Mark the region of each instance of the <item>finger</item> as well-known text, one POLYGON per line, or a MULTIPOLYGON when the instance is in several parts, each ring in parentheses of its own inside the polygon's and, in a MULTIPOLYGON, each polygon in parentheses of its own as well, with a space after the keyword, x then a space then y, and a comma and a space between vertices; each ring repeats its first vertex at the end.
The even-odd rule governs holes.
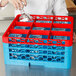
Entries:
POLYGON ((24 3, 25 7, 27 4, 26 0, 20 0, 24 3))
POLYGON ((73 40, 73 42, 76 42, 76 37, 74 37, 73 40))
POLYGON ((18 8, 17 3, 14 2, 13 4, 17 11, 18 8))
POLYGON ((74 37, 76 35, 74 31, 74 37))
POLYGON ((16 1, 15 3, 17 7, 18 10, 20 8, 20 4, 16 1))
POLYGON ((73 39, 75 39, 76 35, 74 31, 73 35, 73 39))
POLYGON ((24 6, 20 0, 18 0, 19 8, 20 9, 22 9, 24 6))

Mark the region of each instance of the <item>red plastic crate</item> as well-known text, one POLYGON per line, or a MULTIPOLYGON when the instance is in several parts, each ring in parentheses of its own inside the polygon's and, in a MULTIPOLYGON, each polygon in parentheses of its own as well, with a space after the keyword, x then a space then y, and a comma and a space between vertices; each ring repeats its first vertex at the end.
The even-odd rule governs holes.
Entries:
POLYGON ((59 16, 43 15, 31 15, 33 19, 33 22, 19 22, 19 17, 22 15, 18 15, 13 21, 2 37, 3 41, 4 54, 5 64, 22 65, 30 65, 28 64, 35 65, 44 65, 45 67, 60 68, 64 68, 66 69, 71 68, 72 53, 73 37, 73 17, 69 16, 59 16), (32 34, 33 35, 46 35, 49 37, 47 38, 30 38, 28 37, 32 34), (9 37, 10 34, 27 34, 26 37, 9 37), (50 30, 35 30, 32 28, 37 27, 50 28, 50 30), (22 26, 31 27, 28 29, 15 29, 16 26, 22 26), (68 31, 61 31, 63 30, 60 31, 55 29, 59 29, 57 28, 64 29, 71 29, 68 31), (63 39, 58 39, 54 37, 57 36, 56 37, 58 36, 62 36, 63 38, 63 39), (50 21, 46 23, 41 22, 44 21, 50 21), (64 37, 65 36, 69 38, 65 39, 64 38, 64 37), (52 38, 50 37, 55 36, 52 38), (39 22, 36 21, 41 21, 39 22), (55 28, 54 30, 52 29, 55 28))
POLYGON ((73 39, 73 17, 69 16, 56 16, 42 15, 31 15, 33 18, 34 22, 19 22, 19 19, 20 15, 18 15, 11 24, 5 33, 4 32, 3 39, 4 44, 5 43, 20 43, 18 42, 16 40, 17 39, 21 39, 20 40, 23 38, 14 37, 16 39, 13 39, 13 37, 10 37, 8 37, 10 33, 21 34, 27 34, 27 37, 25 38, 26 40, 24 42, 20 42, 21 45, 22 44, 27 44, 25 43, 29 44, 35 44, 34 39, 35 40, 40 40, 38 41, 42 42, 42 43, 36 43, 36 44, 47 45, 51 45, 64 46, 72 46, 73 42, 72 43, 73 39), (39 39, 41 38, 36 39, 36 38, 28 38, 29 36, 30 34, 34 34, 41 35, 39 34, 44 35, 48 35, 48 39, 39 39), (70 40, 64 40, 50 39, 51 34, 52 35, 57 36, 69 36, 70 38, 70 40), (52 28, 49 30, 45 30, 47 31, 41 30, 33 30, 31 29, 35 26, 36 27, 47 27, 52 28), (16 26, 29 26, 32 27, 28 30, 16 29, 13 28, 16 26), (51 29, 53 28, 63 28, 65 29, 68 28, 72 30, 68 32, 69 31, 52 31, 51 29), (36 23, 36 20, 41 20, 52 21, 52 23, 36 23), (68 22, 69 21, 72 23, 70 24, 64 24, 54 23, 54 21, 64 21, 68 22), (9 39, 10 38, 13 40, 14 40, 16 41, 14 42, 10 42, 9 39), (27 39, 29 39, 31 41, 31 39, 32 39, 32 42, 33 43, 29 42, 27 42, 27 39), (54 41, 57 41, 57 43, 57 44, 53 44, 52 42, 54 41), (44 43, 43 44, 43 40, 47 40, 47 43, 44 43), (62 42, 63 41, 65 41, 65 45, 63 45, 62 42), (43 17, 46 17, 46 19, 43 19, 43 17), (36 18, 39 17, 39 19, 36 18), (62 44, 58 44, 58 43, 60 43, 62 44), (59 17, 59 20, 58 19, 59 17), (53 41, 50 41, 51 40, 53 41))

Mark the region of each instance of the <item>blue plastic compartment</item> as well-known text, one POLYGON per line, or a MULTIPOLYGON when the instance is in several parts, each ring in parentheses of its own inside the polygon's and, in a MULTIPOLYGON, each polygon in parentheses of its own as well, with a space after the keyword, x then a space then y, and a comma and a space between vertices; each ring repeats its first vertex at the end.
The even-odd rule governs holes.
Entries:
POLYGON ((38 27, 33 27, 33 30, 50 30, 50 28, 38 27))
POLYGON ((52 28, 53 31, 71 31, 71 29, 67 29, 61 28, 52 28))
POLYGON ((70 40, 70 37, 68 36, 50 36, 50 39, 55 39, 66 40, 70 40))
POLYGON ((47 46, 43 45, 34 45, 20 44, 11 44, 3 43, 4 53, 5 64, 20 65, 24 65, 28 66, 30 62, 31 65, 40 65, 51 68, 63 68, 67 69, 71 68, 72 53, 72 46, 70 47, 54 46, 56 45, 52 46, 45 45, 47 46))
POLYGON ((20 26, 15 26, 14 29, 30 29, 30 27, 20 26))
POLYGON ((71 24, 70 20, 69 22, 65 21, 54 21, 54 23, 65 24, 71 24))
POLYGON ((24 37, 24 38, 28 35, 26 34, 10 34, 9 37, 24 37))
POLYGON ((52 23, 52 21, 48 21, 44 20, 46 21, 40 20, 36 20, 37 23, 52 23))
POLYGON ((28 37, 31 38, 39 38, 48 39, 48 35, 32 35, 32 34, 28 37))

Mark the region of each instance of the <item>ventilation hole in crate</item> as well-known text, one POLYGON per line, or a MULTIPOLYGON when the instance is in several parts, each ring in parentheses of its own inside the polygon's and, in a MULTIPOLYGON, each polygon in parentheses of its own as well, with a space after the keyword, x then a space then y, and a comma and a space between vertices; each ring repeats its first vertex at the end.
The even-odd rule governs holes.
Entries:
POLYGON ((21 38, 21 40, 26 40, 23 38, 21 38))
POLYGON ((20 47, 21 47, 21 44, 18 44, 15 46, 20 47))
POLYGON ((16 59, 17 59, 17 55, 14 55, 13 58, 16 59))
POLYGON ((9 49, 9 52, 12 52, 12 49, 9 49))
POLYGON ((53 19, 53 17, 50 17, 50 19, 53 19))
POLYGON ((30 50, 30 53, 35 53, 35 51, 34 50, 30 50))
POLYGON ((48 51, 48 54, 52 54, 52 52, 50 51, 48 51))
POLYGON ((34 56, 31 56, 30 59, 33 60, 35 59, 34 56))
POLYGON ((62 41, 62 44, 65 44, 65 41, 62 41))
POLYGON ((58 17, 58 20, 61 20, 61 17, 58 17))
POLYGON ((31 51, 28 49, 26 49, 26 53, 29 53, 31 51))
MULTIPOLYGON (((46 28, 40 27, 33 27, 33 30, 44 30, 46 28)), ((37 20, 36 22, 38 22, 37 20)))
POLYGON ((34 50, 34 53, 38 53, 37 49, 35 52, 34 50))
MULTIPOLYGON (((50 30, 50 28, 38 27, 33 27, 33 30, 50 30)), ((42 22, 45 23, 43 21, 36 21, 38 22, 42 22)), ((47 21, 47 24, 49 22, 50 24, 50 21, 47 21)))
POLYGON ((34 40, 35 43, 39 43, 39 41, 38 40, 34 40))
POLYGON ((69 22, 65 21, 54 21, 54 23, 59 24, 71 24, 70 20, 69 22))
POLYGON ((55 44, 53 47, 52 45, 52 49, 56 49, 56 48, 55 44))
POLYGON ((21 47, 25 47, 25 44, 21 44, 21 47))
POLYGON ((9 44, 9 47, 17 47, 17 45, 15 44, 9 44))
POLYGON ((38 16, 35 18, 40 19, 40 17, 38 16))
POLYGON ((52 58, 48 58, 48 61, 52 61, 52 58))
POLYGON ((9 57, 9 59, 14 59, 11 57, 9 57))
POLYGON ((62 47, 62 50, 65 50, 65 47, 62 47))
POLYGON ((39 45, 38 48, 41 49, 43 48, 43 45, 39 45))
POLYGON ((34 48, 38 48, 38 45, 34 45, 34 48))
POLYGON ((17 55, 12 53, 10 53, 9 56, 10 59, 17 59, 17 55))
POLYGON ((43 58, 47 58, 48 57, 44 55, 43 58))
POLYGON ((61 57, 61 62, 64 62, 64 57, 61 57))
POLYGON ((56 56, 52 56, 52 59, 56 59, 57 57, 56 56))
POLYGON ((46 49, 47 49, 47 46, 44 45, 43 48, 46 49))
POLYGON ((56 41, 52 41, 53 44, 56 44, 58 42, 56 41))
POLYGON ((22 54, 21 59, 25 59, 25 55, 23 55, 22 54))
POLYGON ((57 46, 57 50, 65 50, 65 47, 57 46))
POLYGON ((64 59, 64 57, 61 57, 61 59, 64 59))
POLYGON ((65 53, 66 52, 61 52, 61 55, 64 55, 65 53))
POLYGON ((30 58, 26 57, 26 60, 30 60, 30 58))
POLYGON ((38 56, 36 55, 34 55, 35 60, 38 60, 38 56))
POLYGON ((20 39, 16 39, 17 42, 21 42, 21 40, 20 39))
POLYGON ((27 53, 26 57, 30 57, 29 53, 28 55, 27 53))
POLYGON ((48 46, 48 49, 52 49, 52 46, 48 46))
MULTIPOLYGON (((48 40, 48 44, 52 44, 52 40, 48 40)), ((51 39, 54 39, 52 37, 51 35, 51 39)))
POLYGON ((40 62, 42 59, 43 61, 43 57, 39 57, 40 62))
POLYGON ((47 51, 43 51, 43 54, 47 54, 47 51))
POLYGON ((9 49, 9 52, 18 52, 18 49, 9 49))
POLYGON ((59 28, 52 28, 53 31, 71 31, 71 29, 59 28))
POLYGON ((60 39, 60 41, 56 42, 62 44, 60 43, 61 41, 62 40, 70 40, 70 36, 50 36, 50 39, 60 39))
POLYGON ((59 58, 57 58, 56 61, 59 62, 62 60, 59 58))
POLYGON ((57 51, 57 55, 61 55, 61 52, 59 51, 57 51))
POLYGON ((52 54, 56 54, 56 52, 52 51, 52 54))
POLYGON ((39 54, 42 54, 44 52, 41 50, 39 50, 39 54))
POLYGON ((10 52, 9 56, 13 56, 12 52, 11 54, 10 52))
POLYGON ((15 26, 14 30, 15 29, 30 29, 30 27, 22 26, 15 26))
POLYGON ((11 37, 10 39, 9 37, 9 41, 12 41, 11 37))
POLYGON ((45 19, 47 19, 47 17, 42 17, 45 19))
POLYGON ((26 48, 29 48, 31 46, 29 45, 25 45, 26 48))
POLYGON ((39 38, 48 39, 48 35, 32 35, 32 34, 28 37, 31 38, 39 38))
POLYGON ((28 40, 27 38, 27 42, 30 42, 29 38, 28 40))
POLYGON ((25 52, 25 49, 23 49, 19 50, 23 53, 25 52))
POLYGON ((21 54, 17 54, 17 56, 18 58, 16 59, 21 59, 21 54))
POLYGON ((33 45, 29 45, 30 48, 33 48, 35 46, 33 45))

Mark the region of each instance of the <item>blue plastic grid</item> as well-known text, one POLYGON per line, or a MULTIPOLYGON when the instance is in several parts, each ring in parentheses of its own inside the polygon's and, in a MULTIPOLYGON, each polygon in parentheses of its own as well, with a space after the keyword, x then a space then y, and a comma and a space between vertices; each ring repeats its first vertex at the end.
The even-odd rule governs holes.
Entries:
POLYGON ((55 46, 38 45, 34 45, 22 44, 9 44, 3 43, 4 50, 5 60, 5 64, 20 65, 24 65, 29 66, 29 62, 31 65, 44 65, 46 67, 52 68, 50 67, 57 68, 63 68, 67 69, 71 68, 71 64, 70 61, 71 63, 72 53, 72 46, 70 47, 66 47, 62 46, 64 47, 58 46, 53 45, 55 46))

